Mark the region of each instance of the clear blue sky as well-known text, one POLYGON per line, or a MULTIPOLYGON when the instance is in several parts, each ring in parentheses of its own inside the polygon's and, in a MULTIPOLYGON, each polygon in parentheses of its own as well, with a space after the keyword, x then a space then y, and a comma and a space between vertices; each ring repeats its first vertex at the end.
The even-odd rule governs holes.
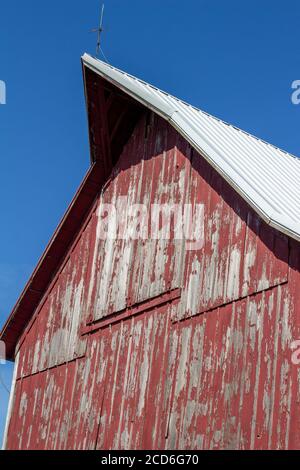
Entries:
MULTIPOLYGON (((47 2, 36 0, 1 2, 0 57, 0 79, 7 83, 7 105, 0 105, 0 202, 2 226, 0 237, 0 326, 4 322, 89 165, 89 152, 80 60, 80 55, 86 51, 94 54, 96 36, 88 31, 98 24, 99 1, 93 0, 54 0, 47 2)), ((105 0, 105 32, 103 36, 103 50, 111 63, 189 102, 295 154, 300 156, 300 107, 291 103, 291 83, 300 77, 300 52, 299 45, 300 3, 296 0, 277 2, 270 0, 152 0, 105 0)), ((0 439, 2 433, 8 395, 0 383, 0 439)), ((4 381, 9 387, 12 366, 0 366, 0 371, 4 381)))

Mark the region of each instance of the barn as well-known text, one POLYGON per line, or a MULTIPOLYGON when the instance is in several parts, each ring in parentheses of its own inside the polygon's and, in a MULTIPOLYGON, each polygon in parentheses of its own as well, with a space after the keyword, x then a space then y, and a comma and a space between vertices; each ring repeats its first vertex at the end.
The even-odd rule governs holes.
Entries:
POLYGON ((289 154, 85 53, 82 62, 89 130, 91 166, 2 330, 0 339, 6 343, 8 360, 16 361, 4 442, 4 449, 300 449, 300 369, 292 360, 293 343, 300 338, 300 160, 289 154), (182 221, 185 230, 176 230, 182 221))

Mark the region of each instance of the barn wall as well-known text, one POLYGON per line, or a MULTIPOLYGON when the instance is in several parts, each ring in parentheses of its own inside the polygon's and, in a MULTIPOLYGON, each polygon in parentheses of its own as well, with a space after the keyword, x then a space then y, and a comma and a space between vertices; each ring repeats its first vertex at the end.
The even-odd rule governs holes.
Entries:
POLYGON ((300 245, 269 228, 226 183, 167 123, 152 115, 150 120, 145 117, 140 121, 83 226, 81 232, 44 297, 21 341, 13 410, 8 433, 7 448, 37 449, 154 448, 300 448, 300 421, 299 406, 300 374, 291 361, 291 342, 300 336, 297 289, 299 285, 300 245), (99 236, 100 219, 104 205, 126 195, 130 203, 142 203, 149 207, 154 203, 204 204, 204 239, 202 248, 190 251, 181 240, 101 240, 99 236))

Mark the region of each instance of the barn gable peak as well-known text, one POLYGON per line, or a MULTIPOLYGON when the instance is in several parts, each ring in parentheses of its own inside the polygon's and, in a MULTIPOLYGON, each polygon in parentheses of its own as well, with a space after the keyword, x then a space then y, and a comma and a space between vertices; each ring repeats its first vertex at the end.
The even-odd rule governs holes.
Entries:
POLYGON ((166 93, 151 85, 84 53, 82 61, 86 102, 89 126, 91 166, 88 172, 29 280, 19 298, 0 334, 0 339, 6 343, 7 351, 7 358, 13 360, 19 340, 68 251, 101 186, 106 182, 116 161, 142 114, 148 109, 155 113, 170 123, 191 145, 241 196, 265 221, 276 229, 295 239, 300 241, 300 160, 293 156, 166 93))

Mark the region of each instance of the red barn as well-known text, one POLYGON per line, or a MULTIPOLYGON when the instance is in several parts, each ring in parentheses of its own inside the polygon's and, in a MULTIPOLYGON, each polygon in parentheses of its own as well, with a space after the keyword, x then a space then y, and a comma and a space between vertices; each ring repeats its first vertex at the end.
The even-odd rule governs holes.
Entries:
POLYGON ((152 86, 87 55, 82 58, 90 139, 91 167, 5 325, 0 339, 6 342, 8 358, 16 363, 4 444, 8 449, 300 449, 300 372, 292 357, 293 342, 300 338, 300 222, 300 160, 163 92, 152 86), (178 220, 188 220, 194 231, 178 236, 178 220), (164 209, 170 210, 168 227, 163 216, 164 209), (154 225, 153 206, 158 212, 155 232, 154 225), (113 218, 108 212, 119 205, 113 218), (186 219, 186 207, 192 216, 186 219))

